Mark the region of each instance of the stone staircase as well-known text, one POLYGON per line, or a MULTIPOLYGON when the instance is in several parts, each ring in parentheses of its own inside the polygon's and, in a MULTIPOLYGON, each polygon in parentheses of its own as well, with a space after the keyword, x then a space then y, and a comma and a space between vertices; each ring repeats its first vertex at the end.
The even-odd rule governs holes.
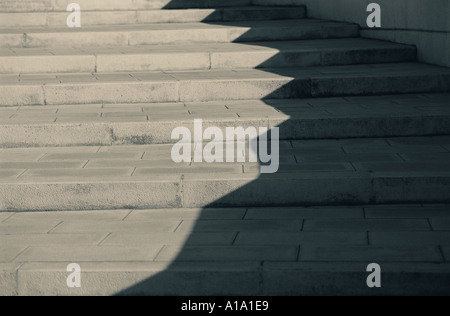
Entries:
POLYGON ((415 47, 361 38, 357 24, 308 19, 305 7, 275 7, 253 6, 250 0, 219 1, 163 0, 78 1, 82 9, 82 28, 67 28, 65 7, 72 1, 4 1, 0 1, 0 194, 0 259, 4 294, 218 294, 222 295, 245 294, 450 294, 450 227, 449 223, 450 177, 450 69, 417 63, 415 47), (280 127, 280 170, 275 174, 260 174, 259 163, 173 163, 171 131, 181 125, 193 130, 194 119, 203 119, 203 127, 280 127), (80 289, 66 288, 66 265, 72 262, 84 263, 86 284, 80 289), (379 262, 386 273, 382 289, 368 289, 365 283, 367 264, 379 262))

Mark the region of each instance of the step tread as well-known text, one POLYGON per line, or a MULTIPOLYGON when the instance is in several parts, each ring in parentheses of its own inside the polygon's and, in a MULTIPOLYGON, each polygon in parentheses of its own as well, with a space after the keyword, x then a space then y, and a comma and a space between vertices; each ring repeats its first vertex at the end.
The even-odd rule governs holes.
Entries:
MULTIPOLYGON (((95 9, 97 10, 83 10, 83 12, 89 12, 91 13, 96 12, 100 13, 105 12, 116 12, 120 13, 129 12, 139 12, 143 11, 156 12, 163 14, 166 12, 178 12, 201 11, 205 11, 209 12, 218 11, 255 11, 253 10, 262 11, 284 11, 288 10, 297 9, 301 10, 307 8, 304 6, 270 6, 272 5, 258 6, 244 5, 242 6, 231 6, 211 8, 206 7, 204 8, 179 8, 175 9, 165 8, 160 9, 154 8, 132 8, 114 9, 110 9, 107 7, 101 10, 95 9)), ((51 11, 41 11, 19 12, 6 12, 0 11, 1 15, 10 15, 33 14, 59 14, 61 13, 67 16, 67 10, 53 10, 51 11)))
POLYGON ((0 49, 0 73, 62 73, 99 72, 154 71, 161 70, 166 71, 204 69, 217 69, 287 67, 357 64, 365 64, 416 61, 416 50, 414 46, 393 43, 359 38, 341 39, 287 41, 277 42, 233 43, 184 44, 96 47, 86 47, 85 49, 11 48, 0 49))
POLYGON ((88 123, 86 124, 101 123, 162 122, 191 122, 195 119, 202 119, 209 122, 231 122, 242 123, 267 120, 276 122, 280 120, 302 120, 350 118, 401 117, 407 117, 446 116, 450 114, 449 100, 450 94, 442 94, 416 95, 394 95, 381 97, 361 97, 271 100, 249 100, 202 102, 170 103, 114 104, 50 105, 43 107, 30 106, 12 107, 0 107, 0 125, 52 125, 88 123))
POLYGON ((4 106, 25 105, 104 103, 179 102, 233 100, 319 97, 417 93, 448 92, 450 83, 450 69, 418 63, 389 63, 383 64, 281 68, 249 69, 234 69, 199 71, 171 71, 104 73, 0 75, 0 88, 4 91, 0 98, 0 104, 4 106))
POLYGON ((0 139, 0 144, 6 147, 29 146, 69 146, 86 145, 174 143, 170 136, 173 129, 179 126, 192 126, 194 119, 203 119, 204 124, 216 126, 267 126, 271 127, 280 126, 280 140, 304 139, 399 136, 418 136, 446 134, 450 133, 447 122, 450 118, 450 94, 425 94, 423 95, 390 95, 382 97, 361 97, 271 100, 250 100, 172 103, 107 104, 62 105, 39 107, 34 106, 6 107, 0 108, 0 130, 4 130, 0 139))
POLYGON ((2 92, 0 102, 2 106, 102 103, 183 102, 233 100, 295 98, 417 93, 449 92, 450 86, 450 69, 417 63, 389 63, 385 64, 282 68, 247 69, 234 69, 199 71, 170 71, 103 73, 0 75, 0 88, 2 92))
MULTIPOLYGON (((274 260, 248 261, 204 261, 188 262, 178 261, 172 264, 168 262, 140 261, 104 262, 86 261, 80 262, 84 283, 82 289, 68 288, 65 281, 67 262, 32 261, 21 263, 5 263, 0 266, 5 277, 4 284, 5 295, 35 295, 38 291, 40 295, 59 296, 82 295, 129 296, 137 295, 168 296, 212 296, 257 296, 262 295, 311 296, 374 295, 373 293, 390 296, 403 295, 421 296, 438 295, 448 296, 450 292, 448 285, 450 277, 450 264, 432 262, 381 262, 383 282, 381 288, 373 289, 367 287, 366 280, 368 275, 366 271, 369 261, 378 261, 379 256, 373 255, 372 259, 365 262, 283 262, 274 260), (403 285, 399 291, 399 284, 403 285)), ((352 247, 351 252, 384 253, 423 253, 423 249, 402 248, 352 247)), ((266 251, 278 252, 273 247, 259 248, 237 248, 233 250, 223 246, 225 256, 249 251, 241 259, 266 251)), ((123 252, 119 246, 112 248, 100 249, 99 253, 104 253, 108 250, 129 254, 138 252, 136 248, 127 248, 123 252)), ((187 253, 199 253, 202 249, 188 249, 187 253)), ((205 256, 215 253, 205 246, 205 256)), ((323 251, 323 248, 308 248, 308 251, 323 251)), ((51 247, 44 248, 43 254, 52 252, 51 247)), ((215 238, 212 234, 195 238, 215 238)), ((39 248, 34 247, 30 254, 38 252, 39 248)), ((80 234, 70 235, 81 240, 80 234)), ((96 249, 84 247, 92 253, 96 249)), ((221 251, 222 247, 217 247, 216 254, 221 251)), ((15 248, 12 253, 24 249, 15 248)), ((72 255, 76 259, 82 256, 72 255)), ((83 252, 78 246, 76 250, 83 252)), ((348 251, 349 246, 343 248, 348 251)), ((172 309, 178 310, 179 306, 172 309)))
MULTIPOLYGON (((13 211, 34 210, 71 210, 138 208, 167 208, 218 206, 238 207, 249 206, 341 205, 379 203, 416 203, 449 202, 450 171, 448 161, 450 150, 450 138, 446 136, 414 137, 368 138, 333 140, 297 140, 280 142, 280 164, 277 174, 261 174, 261 166, 247 159, 239 163, 235 157, 233 163, 194 163, 175 164, 170 156, 173 145, 94 146, 31 148, 3 148, 0 153, 3 168, 0 173, 0 209, 13 211)), ((130 127, 117 125, 113 133, 127 135, 130 127)), ((112 133, 108 127, 95 133, 88 129, 89 136, 105 133, 112 133)), ((83 127, 71 131, 72 138, 84 131, 83 127)), ((172 125, 164 130, 171 133, 172 125)))
POLYGON ((25 74, 21 75, 5 74, 0 75, 0 85, 40 85, 101 84, 123 82, 123 83, 154 82, 197 81, 211 81, 260 80, 279 80, 337 78, 380 77, 387 77, 391 76, 400 77, 434 75, 450 75, 450 69, 442 67, 413 62, 400 63, 333 66, 311 67, 296 67, 289 69, 279 68, 257 69, 204 70, 182 71, 168 71, 116 73, 106 73, 98 74, 92 73, 68 74, 25 74))
MULTIPOLYGON (((84 183, 101 182, 107 183, 115 181, 124 182, 161 182, 180 181, 180 177, 184 174, 185 180, 221 182, 221 179, 250 181, 259 175, 259 164, 250 162, 238 163, 174 163, 170 157, 173 144, 158 145, 94 146, 72 147, 25 148, 3 149, 0 153, 0 183, 28 183, 32 186, 50 181, 69 183, 80 181, 84 183)), ((446 136, 399 138, 399 137, 366 139, 282 141, 279 145, 281 160, 279 173, 266 176, 275 179, 356 178, 367 179, 373 177, 393 176, 406 177, 450 177, 450 165, 444 161, 450 156, 450 137, 446 136), (429 156, 420 156, 424 152, 429 152, 429 156)))
POLYGON ((0 30, 0 34, 2 47, 70 47, 129 45, 131 46, 147 44, 182 43, 231 42, 275 41, 299 39, 358 37, 359 33, 359 28, 357 24, 332 22, 324 20, 300 19, 298 20, 244 21, 240 22, 204 23, 168 23, 150 24, 89 26, 80 28, 48 28, 44 27, 24 28, 4 28, 0 30))
POLYGON ((151 45, 129 46, 97 47, 75 48, 71 49, 63 48, 0 48, 0 57, 22 57, 33 58, 37 56, 71 56, 112 55, 119 55, 117 56, 140 54, 169 54, 192 53, 216 53, 239 52, 263 52, 267 51, 274 52, 288 52, 339 51, 353 50, 394 49, 415 50, 414 46, 364 38, 344 38, 340 39, 296 40, 293 41, 238 43, 210 43, 188 44, 173 44, 151 45))
POLYGON ((6 295, 23 295, 39 293, 43 295, 74 295, 74 290, 67 287, 65 280, 67 263, 79 263, 82 270, 83 295, 139 294, 158 295, 344 295, 372 294, 374 290, 366 286, 368 262, 378 262, 382 271, 382 288, 376 289, 377 294, 398 295, 398 284, 403 284, 402 294, 448 294, 450 242, 448 228, 450 224, 450 204, 398 205, 376 205, 255 208, 200 208, 86 211, 74 212, 38 212, 0 213, 1 224, 0 270, 3 276, 3 291, 12 291, 6 295), (198 285, 204 274, 208 274, 207 286, 198 285), (276 286, 282 280, 284 287, 276 286), (167 288, 160 284, 170 284, 167 288))
MULTIPOLYGON (((234 7, 203 9, 174 9, 170 10, 144 9, 139 9, 109 10, 106 8, 102 10, 91 11, 83 10, 83 27, 90 25, 117 25, 151 23, 180 23, 197 22, 230 21, 261 20, 281 20, 306 18, 306 9, 302 7, 246 7, 234 7)), ((34 26, 61 27, 65 25, 68 13, 65 11, 35 12, 5 13, 0 13, 4 28, 13 26, 18 27, 34 26)))
POLYGON ((114 32, 112 33, 135 31, 149 31, 178 30, 183 31, 191 29, 222 29, 249 28, 253 29, 257 28, 268 29, 276 27, 281 28, 289 28, 293 26, 316 26, 320 28, 325 25, 346 25, 353 26, 356 24, 345 22, 336 22, 327 20, 315 19, 296 19, 292 20, 257 21, 247 21, 211 23, 204 23, 198 22, 178 24, 174 23, 134 24, 136 25, 108 25, 88 26, 80 28, 68 28, 67 26, 57 27, 27 27, 18 29, 16 28, 0 28, 0 34, 21 34, 25 33, 29 34, 46 33, 65 33, 114 32))
MULTIPOLYGON (((2 281, 1 295, 127 294, 168 295, 274 295, 399 294, 401 285, 405 294, 450 294, 450 135, 450 69, 411 62, 415 47, 358 38, 359 25, 301 18, 297 19, 209 23, 158 23, 135 25, 102 25, 71 29, 58 21, 49 27, 0 27, 1 46, 62 47, 42 49, 0 48, 0 63, 19 61, 83 58, 94 60, 94 70, 48 74, 42 68, 34 74, 0 74, 0 277, 2 281), (170 132, 176 127, 190 124, 202 117, 206 126, 280 126, 280 168, 276 174, 261 174, 261 164, 253 162, 211 163, 186 162, 176 165, 171 158, 170 132), (257 69, 244 65, 230 69, 153 71, 97 72, 98 57, 120 58, 139 56, 206 54, 210 61, 214 53, 261 54, 296 52, 342 55, 364 50, 393 53, 395 57, 371 59, 356 57, 362 65, 293 67, 257 69), (382 264, 383 289, 366 288, 367 262, 382 264), (81 263, 83 276, 83 289, 69 289, 66 280, 68 262, 81 263), (177 45, 131 46, 142 44, 163 44, 161 38, 177 45), (350 39, 306 41, 326 37, 350 39), (231 42, 259 41, 274 41, 237 44, 231 42), (221 44, 192 44, 201 41, 221 44)), ((93 16, 111 4, 111 15, 143 12, 177 14, 160 8, 191 8, 190 12, 249 11, 251 0, 95 0, 80 0, 85 14, 93 16)), ((33 0, 30 7, 10 1, 0 4, 0 10, 64 10, 69 0, 33 0)), ((284 11, 290 8, 260 8, 260 12, 284 11)), ((68 13, 52 11, 45 15, 58 15, 57 21, 68 13)), ((36 16, 40 13, 15 13, 11 16, 36 16)))
MULTIPOLYGON (((203 8, 212 8, 236 6, 247 6, 251 5, 251 0, 230 0, 226 1, 218 0, 184 0, 180 1, 172 0, 154 0, 150 1, 146 0, 123 0, 119 1, 103 0, 98 0, 94 1, 88 0, 79 0, 78 2, 83 10, 96 10, 103 9, 107 7, 111 9, 118 10, 127 9, 131 7, 153 9, 162 9, 166 8, 170 9, 203 8)), ((29 2, 13 3, 9 1, 0 4, 0 10, 3 12, 14 11, 51 11, 66 10, 68 4, 71 3, 70 0, 37 0, 30 3, 29 2)))

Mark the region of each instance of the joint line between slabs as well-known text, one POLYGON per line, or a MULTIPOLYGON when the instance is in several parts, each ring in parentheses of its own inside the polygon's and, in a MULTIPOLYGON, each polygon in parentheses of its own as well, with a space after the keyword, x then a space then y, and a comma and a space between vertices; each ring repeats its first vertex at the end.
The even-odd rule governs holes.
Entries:
POLYGON ((46 233, 49 234, 55 229, 63 223, 65 221, 61 221, 57 224, 46 233))
POLYGON ((82 164, 84 165, 80 168, 84 169, 90 161, 91 160, 87 160, 85 164, 82 164))
POLYGON ((24 253, 31 247, 29 246, 27 246, 27 247, 18 253, 15 257, 10 260, 10 262, 13 262, 24 253))
POLYGON ((299 244, 296 258, 296 262, 299 262, 300 258, 301 250, 301 244, 300 246, 299 244))
MULTIPOLYGON (((185 178, 184 173, 182 176, 181 174, 180 181, 180 196, 181 202, 181 206, 183 209, 185 205, 184 190, 184 176, 185 178)), ((192 160, 190 165, 191 166, 192 164, 192 160)))
POLYGON ((434 229, 431 223, 430 218, 427 218, 427 222, 429 226, 431 231, 434 231, 434 229))
POLYGON ((108 238, 108 237, 112 235, 112 232, 109 232, 97 245, 97 246, 101 246, 108 238))
POLYGON ((390 139, 384 138, 383 140, 390 146, 388 147, 393 147, 392 143, 388 140, 390 139))
POLYGON ((402 161, 403 162, 407 162, 405 158, 403 157, 401 153, 396 153, 396 154, 402 161))
POLYGON ((12 212, 11 214, 1 221, 1 223, 7 222, 7 220, 8 220, 16 214, 18 214, 16 212, 12 212))
POLYGON ((237 232, 231 244, 231 245, 235 245, 235 243, 238 237, 240 232, 237 232))
POLYGON ((19 294, 19 272, 25 263, 19 263, 17 268, 16 268, 14 277, 15 281, 15 289, 17 294, 19 294))
POLYGON ((246 208, 246 209, 242 218, 242 220, 246 220, 245 219, 249 210, 249 208, 246 208))
POLYGON ((39 162, 48 154, 46 153, 42 154, 36 161, 37 162, 39 162))
POLYGON ((183 223, 184 221, 185 220, 181 220, 180 222, 173 231, 173 233, 175 233, 183 223))
POLYGON ((134 210, 130 210, 121 221, 125 221, 127 219, 125 218, 129 218, 128 217, 133 211, 134 210))
POLYGON ((157 260, 159 256, 166 247, 166 245, 163 245, 156 255, 155 256, 153 260, 154 261, 156 261, 157 260))
POLYGON ((443 262, 447 262, 443 249, 441 245, 438 246, 438 247, 440 254, 442 257, 443 262))
POLYGON ((15 177, 18 178, 19 178, 29 170, 30 169, 26 169, 20 173, 15 177))

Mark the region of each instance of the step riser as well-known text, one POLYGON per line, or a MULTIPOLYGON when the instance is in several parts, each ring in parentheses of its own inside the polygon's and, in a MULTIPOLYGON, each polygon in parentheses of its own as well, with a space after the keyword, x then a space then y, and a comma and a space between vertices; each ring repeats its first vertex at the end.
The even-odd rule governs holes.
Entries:
POLYGON ((266 262, 259 264, 252 262, 225 262, 207 263, 202 262, 180 263, 170 266, 166 262, 123 263, 115 263, 104 264, 89 262, 82 264, 83 270, 82 288, 67 288, 65 281, 68 274, 63 263, 36 262, 26 264, 20 267, 18 272, 13 268, 4 271, 4 295, 47 295, 51 296, 82 295, 128 295, 211 296, 248 296, 269 295, 304 296, 385 295, 389 296, 396 295, 449 295, 450 274, 448 270, 448 264, 419 263, 380 263, 383 267, 381 288, 371 289, 366 286, 367 273, 367 262, 355 263, 329 262, 266 262))
MULTIPOLYGON (((253 10, 223 9, 174 10, 128 11, 82 12, 81 19, 82 26, 105 25, 143 24, 150 23, 177 23, 200 22, 217 22, 240 21, 269 20, 301 19, 306 17, 306 10, 303 8, 296 8, 267 10, 255 8, 253 10)), ((64 27, 69 13, 65 12, 48 12, 40 13, 0 13, 0 18, 3 27, 22 27, 31 26, 54 27, 64 27)))
POLYGON ((359 36, 359 25, 304 20, 306 11, 301 8, 258 9, 230 8, 264 0, 80 0, 83 26, 104 25, 71 30, 65 28, 66 6, 74 0, 0 0, 0 13, 0 18, 15 34, 0 34, 0 48, 6 56, 0 57, 0 221, 7 247, 0 248, 0 295, 298 295, 450 295, 450 267, 446 217, 450 200, 450 169, 446 161, 449 150, 450 114, 447 106, 449 94, 433 95, 428 93, 450 91, 450 71, 443 68, 404 62, 416 60, 415 48, 377 43, 371 45, 353 40, 271 45, 262 50, 235 51, 249 45, 210 45, 170 49, 129 46, 189 43, 218 43, 350 38, 359 36), (187 126, 195 136, 193 120, 204 117, 203 127, 280 127, 280 170, 275 174, 261 174, 257 163, 185 163, 176 165, 170 160, 173 128, 187 126), (82 263, 82 288, 67 287, 67 261, 82 263), (376 262, 382 266, 382 288, 367 288, 367 263, 376 262), (66 216, 71 211, 111 210, 91 217, 98 225, 86 225, 86 218, 66 216), (26 212, 45 211, 34 218, 4 212, 26 212), (101 48, 72 51, 70 47, 85 48, 96 46, 114 50, 113 55, 101 48), (155 10, 164 8, 214 8, 203 10, 155 10), (415 239, 420 244, 410 246, 413 231, 423 234, 415 239), (395 136, 423 136, 440 135, 432 138, 389 138, 395 136), (78 236, 77 243, 93 244, 73 247, 70 236, 78 236), (228 21, 279 20, 283 21, 224 23, 228 21), (21 26, 37 26, 33 32, 22 31, 21 26), (66 232, 67 243, 54 234, 66 232), (216 224, 203 221, 221 215, 216 224), (221 25, 190 23, 201 21, 217 22, 221 25), (41 217, 48 211, 57 211, 53 217, 41 217), (165 144, 145 146, 115 146, 111 145, 165 144), (65 48, 51 51, 31 48, 65 48), (6 147, 51 147, 12 149, 6 147), (303 142, 299 139, 327 139, 303 142), (160 230, 172 233, 152 235, 160 230), (204 208, 220 208, 208 213, 204 208), (292 232, 285 238, 279 232, 292 232), (153 241, 143 246, 147 237, 153 241), (41 238, 44 231, 50 238, 41 238))
POLYGON ((247 79, 204 81, 136 82, 77 84, 20 85, 6 85, 0 86, 0 106, 41 105, 86 104, 111 103, 193 102, 229 100, 244 100, 319 97, 371 95, 384 94, 413 93, 443 92, 450 91, 450 74, 444 75, 417 75, 381 77, 361 76, 321 78, 295 79, 283 78, 277 79, 247 79))
MULTIPOLYGON (((0 125, 0 146, 6 148, 29 147, 68 146, 104 146, 130 144, 134 145, 153 144, 169 144, 177 142, 171 139, 171 133, 175 128, 180 126, 189 127, 193 136, 193 117, 191 121, 161 122, 108 123, 50 124, 42 124, 0 125)), ((314 119, 296 119, 283 122, 277 119, 268 121, 254 119, 247 121, 203 121, 203 128, 221 126, 241 126, 245 128, 253 126, 280 126, 280 140, 318 139, 388 137, 450 135, 450 113, 449 115, 431 116, 376 117, 356 118, 314 119)))
MULTIPOLYGON (((168 8, 173 9, 196 8, 218 8, 223 7, 246 6, 251 5, 252 0, 229 0, 225 1, 219 0, 185 0, 181 1, 167 0, 94 0, 77 0, 76 2, 81 6, 82 10, 92 11, 97 10, 129 10, 129 8, 140 9, 157 9, 168 8)), ((68 5, 74 1, 70 0, 37 0, 27 1, 5 0, 0 3, 0 12, 28 12, 39 11, 43 12, 48 11, 65 11, 68 5)))
POLYGON ((340 38, 355 37, 359 35, 359 29, 357 25, 326 23, 318 27, 314 22, 309 25, 299 25, 292 27, 253 28, 245 27, 231 27, 212 29, 160 30, 117 32, 90 32, 52 33, 0 34, 0 47, 77 47, 110 46, 126 46, 164 44, 185 43, 219 43, 242 42, 271 41, 313 39, 340 38))
POLYGON ((357 173, 334 173, 334 175, 317 176, 317 174, 311 177, 299 175, 295 178, 264 175, 259 178, 248 176, 248 180, 239 176, 235 179, 218 179, 213 175, 196 175, 192 177, 186 175, 183 180, 168 180, 140 182, 140 181, 84 183, 75 181, 59 183, 16 184, 12 183, 0 184, 0 209, 6 211, 39 211, 133 209, 187 208, 204 207, 242 207, 275 206, 394 204, 399 203, 450 203, 450 175, 445 174, 428 176, 400 175, 373 175, 357 173))
POLYGON ((217 69, 295 67, 322 66, 373 63, 408 62, 416 60, 416 51, 412 48, 406 47, 399 49, 363 49, 308 51, 278 52, 280 51, 244 52, 181 53, 126 55, 122 54, 114 55, 100 55, 42 56, 0 57, 0 73, 8 74, 29 73, 52 73, 107 72, 172 71, 217 69))

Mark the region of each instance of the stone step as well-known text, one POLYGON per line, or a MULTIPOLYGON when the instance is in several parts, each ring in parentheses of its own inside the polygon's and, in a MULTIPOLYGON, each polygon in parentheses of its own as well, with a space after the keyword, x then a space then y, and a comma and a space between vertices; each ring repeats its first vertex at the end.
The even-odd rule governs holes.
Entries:
POLYGON ((273 295, 449 295, 450 268, 448 262, 450 251, 450 206, 444 204, 408 205, 367 205, 332 207, 218 208, 201 209, 194 208, 159 210, 111 210, 105 211, 0 213, 0 257, 1 295, 273 295), (368 288, 366 281, 368 276, 367 267, 370 263, 378 263, 381 269, 381 288, 368 288), (77 263, 81 270, 81 288, 68 288, 66 281, 68 276, 67 265, 77 263))
POLYGON ((172 145, 96 146, 3 149, 0 153, 0 210, 7 211, 121 209, 217 207, 340 205, 403 203, 450 203, 450 171, 448 161, 450 138, 442 136, 431 137, 359 139, 337 140, 301 140, 279 143, 280 155, 278 172, 273 174, 260 174, 261 166, 246 159, 239 163, 233 154, 225 152, 233 163, 204 163, 196 162, 175 164, 171 158, 172 145))
POLYGON ((49 48, 60 47, 68 48, 75 47, 110 46, 126 46, 185 43, 217 43, 240 42, 271 41, 357 37, 359 33, 359 26, 355 24, 333 22, 321 20, 307 19, 299 19, 295 20, 261 21, 226 22, 216 23, 171 23, 149 24, 93 26, 78 28, 61 27, 57 28, 47 28, 41 27, 13 29, 9 28, 0 28, 0 47, 45 47, 49 48))
POLYGON ((114 72, 167 71, 250 68, 294 67, 399 62, 415 61, 416 57, 416 49, 412 46, 396 44, 388 42, 358 38, 336 39, 271 42, 239 43, 191 44, 179 45, 152 45, 75 49, 48 49, 14 48, 0 50, 0 73, 18 74, 23 73, 45 73, 114 72))
POLYGON ((210 127, 220 127, 225 136, 225 127, 280 127, 280 140, 372 137, 450 135, 450 94, 424 94, 376 96, 272 100, 249 100, 183 103, 103 104, 69 105, 37 107, 33 106, 11 107, 0 108, 0 146, 7 147, 78 146, 82 145, 165 144, 176 143, 171 137, 173 129, 182 126, 189 128, 193 135, 194 119, 203 119, 203 129, 210 127))
MULTIPOLYGON (((82 288, 69 288, 65 282, 68 276, 67 267, 74 259, 56 263, 50 262, 8 263, 0 264, 0 270, 4 279, 3 294, 9 296, 33 296, 39 292, 39 296, 127 296, 141 295, 158 296, 276 296, 280 295, 293 296, 355 296, 368 295, 393 296, 400 295, 423 296, 448 296, 450 292, 448 285, 450 281, 450 265, 446 263, 407 263, 390 261, 382 264, 382 287, 374 289, 368 288, 366 281, 370 273, 365 271, 372 260, 377 262, 378 253, 398 253, 404 249, 392 248, 350 247, 341 250, 353 253, 366 250, 369 259, 359 263, 337 262, 311 262, 275 261, 268 255, 269 260, 253 261, 245 261, 201 262, 182 262, 171 264, 167 262, 141 261, 128 261, 103 263, 90 261, 80 263, 82 274, 82 288)), ((202 249, 192 246, 191 256, 202 252, 202 257, 223 251, 225 259, 229 253, 236 257, 243 253, 252 254, 274 251, 274 247, 213 247, 202 249)), ((76 251, 89 253, 98 252, 103 253, 108 251, 121 254, 138 252, 138 249, 127 247, 102 247, 91 247, 77 247, 76 251)), ((51 248, 33 247, 28 251, 31 255, 40 251, 47 254, 51 248)), ((308 252, 322 252, 324 247, 307 247, 308 252)), ((295 252, 295 248, 279 247, 277 253, 285 251, 295 252)), ((216 303, 226 306, 227 301, 219 298, 216 303)), ((325 248, 329 251, 336 251, 336 246, 325 248)), ((85 258, 73 254, 70 258, 85 258)), ((167 309, 180 310, 180 306, 167 309)), ((409 248, 410 252, 419 250, 409 248)), ((59 248, 52 251, 64 251, 59 248)))
POLYGON ((399 63, 397 64, 385 64, 315 67, 254 69, 211 70, 207 71, 124 73, 102 74, 66 74, 54 75, 50 74, 0 75, 0 105, 5 106, 116 103, 196 102, 207 101, 266 99, 370 95, 416 93, 445 92, 450 91, 450 69, 415 63, 399 63))
MULTIPOLYGON (((239 21, 300 19, 306 17, 306 9, 303 7, 234 7, 207 9, 175 10, 142 10, 136 9, 130 10, 131 7, 126 10, 120 11, 105 11, 110 8, 106 7, 104 11, 82 11, 82 26, 103 25, 147 24, 150 23, 175 23, 198 22, 216 22, 239 21)), ((2 22, 2 27, 28 27, 32 26, 51 27, 62 27, 66 25, 66 21, 69 13, 64 10, 60 12, 51 11, 43 12, 32 12, 0 13, 0 19, 2 22)))
MULTIPOLYGON (((198 8, 218 8, 242 6, 249 6, 253 2, 250 0, 228 0, 226 1, 218 0, 138 0, 77 0, 77 3, 81 6, 82 10, 90 11, 103 10, 129 10, 130 8, 143 10, 148 9, 175 9, 198 8)), ((37 11, 41 12, 52 11, 65 11, 68 5, 74 1, 70 0, 23 0, 19 1, 13 0, 2 0, 0 4, 0 12, 32 12, 37 11)))

